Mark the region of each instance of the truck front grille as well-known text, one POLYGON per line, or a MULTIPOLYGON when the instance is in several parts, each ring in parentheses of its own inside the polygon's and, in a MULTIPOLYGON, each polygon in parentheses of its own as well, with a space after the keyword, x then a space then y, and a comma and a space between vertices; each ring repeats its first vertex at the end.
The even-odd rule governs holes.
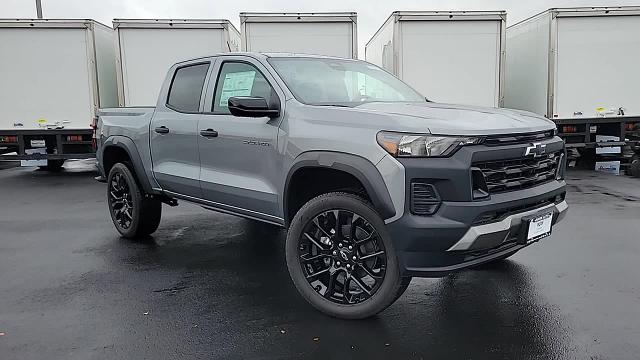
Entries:
POLYGON ((555 179, 559 165, 561 161, 562 151, 559 151, 538 157, 530 157, 514 159, 487 161, 473 163, 473 167, 479 168, 483 173, 488 191, 492 194, 529 188, 555 179))

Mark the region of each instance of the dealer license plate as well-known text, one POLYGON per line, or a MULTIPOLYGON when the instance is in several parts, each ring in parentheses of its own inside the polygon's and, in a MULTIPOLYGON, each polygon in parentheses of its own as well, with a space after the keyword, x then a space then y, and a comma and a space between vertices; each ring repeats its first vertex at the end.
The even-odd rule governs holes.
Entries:
POLYGON ((535 242, 550 235, 552 226, 553 212, 547 212, 538 214, 533 217, 529 219, 527 234, 527 243, 535 242))

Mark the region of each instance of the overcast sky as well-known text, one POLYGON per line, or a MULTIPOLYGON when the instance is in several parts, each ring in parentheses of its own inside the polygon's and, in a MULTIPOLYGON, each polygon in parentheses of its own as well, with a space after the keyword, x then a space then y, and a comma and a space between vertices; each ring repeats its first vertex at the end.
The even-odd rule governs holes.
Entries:
MULTIPOLYGON (((216 18, 230 19, 239 30, 239 11, 290 12, 353 11, 358 12, 358 38, 360 46, 359 53, 361 58, 364 54, 364 45, 392 11, 401 10, 507 10, 507 20, 510 24, 552 7, 637 5, 640 0, 452 0, 316 0, 312 1, 296 0, 129 0, 42 0, 43 14, 45 18, 92 18, 110 26, 113 18, 216 18)), ((0 18, 36 18, 35 0, 0 0, 0 18)))

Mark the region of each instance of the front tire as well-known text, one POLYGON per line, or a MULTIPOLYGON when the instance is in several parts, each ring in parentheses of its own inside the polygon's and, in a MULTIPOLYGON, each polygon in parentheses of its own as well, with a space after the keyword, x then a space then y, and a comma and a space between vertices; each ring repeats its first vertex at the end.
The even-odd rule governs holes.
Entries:
POLYGON ((122 163, 117 163, 110 170, 107 181, 107 196, 109 209, 113 223, 120 234, 126 238, 135 238, 149 235, 157 229, 160 223, 162 206, 159 200, 147 197, 140 188, 133 174, 128 166, 122 163))
POLYGON ((382 311, 394 302, 404 291, 408 285, 407 279, 401 277, 394 247, 383 220, 366 200, 353 194, 335 192, 321 195, 307 202, 297 213, 293 219, 287 235, 286 246, 286 259, 291 278, 300 294, 315 308, 330 316, 346 319, 360 319, 372 316, 382 311))

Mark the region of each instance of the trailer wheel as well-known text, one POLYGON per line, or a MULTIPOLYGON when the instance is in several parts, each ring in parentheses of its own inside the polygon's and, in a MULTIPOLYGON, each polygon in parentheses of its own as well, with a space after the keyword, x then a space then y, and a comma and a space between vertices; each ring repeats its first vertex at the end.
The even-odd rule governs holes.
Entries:
POLYGON ((631 159, 631 161, 628 168, 629 175, 634 176, 632 177, 640 178, 640 156, 636 155, 631 159))
POLYGON ((64 159, 57 159, 53 160, 48 160, 46 166, 40 166, 39 168, 43 170, 54 172, 60 171, 65 161, 64 159))
POLYGON ((116 228, 121 235, 126 238, 135 238, 149 235, 157 229, 160 223, 162 206, 160 201, 154 198, 148 197, 139 186, 134 174, 126 164, 122 163, 117 163, 110 170, 107 182, 107 195, 109 210, 112 220, 116 228))

